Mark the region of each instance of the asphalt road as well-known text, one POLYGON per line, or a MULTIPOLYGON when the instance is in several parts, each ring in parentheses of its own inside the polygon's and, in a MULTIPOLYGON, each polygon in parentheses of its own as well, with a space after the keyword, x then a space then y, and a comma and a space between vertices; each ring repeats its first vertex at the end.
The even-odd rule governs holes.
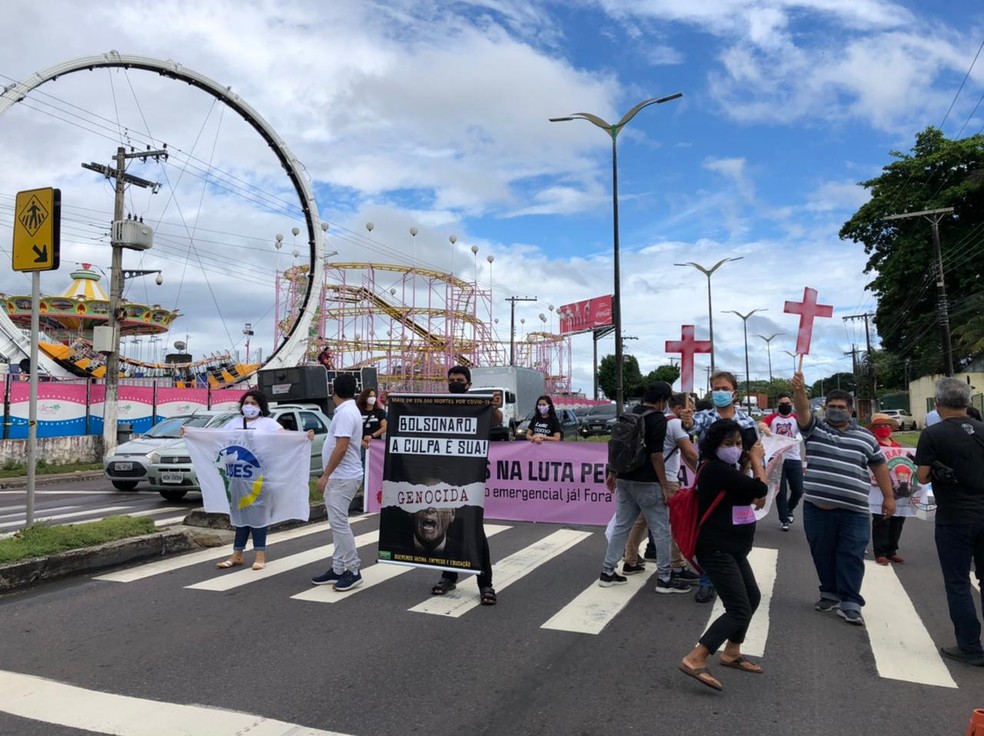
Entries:
POLYGON ((500 596, 498 607, 454 608, 477 602, 476 584, 468 579, 447 601, 429 596, 436 572, 371 564, 376 516, 355 521, 367 585, 343 595, 309 585, 310 576, 323 572, 329 533, 323 524, 271 540, 266 571, 214 569, 227 550, 209 550, 104 575, 57 582, 0 598, 0 734, 169 733, 338 733, 354 736, 477 734, 593 735, 598 734, 827 734, 831 733, 949 735, 965 733, 972 709, 984 706, 984 669, 942 662, 934 648, 954 643, 932 541, 932 523, 909 520, 901 542, 908 565, 870 568, 865 583, 867 628, 850 626, 834 614, 815 613, 816 581, 801 526, 784 535, 771 520, 760 525, 755 556, 760 586, 772 592, 758 612, 745 649, 762 649, 763 676, 712 667, 726 691, 713 692, 676 671, 678 662, 710 620, 712 606, 696 604, 690 595, 655 595, 654 580, 606 590, 594 585, 606 544, 601 529, 494 521, 490 540, 500 596), (318 731, 266 723, 251 730, 235 719, 249 713, 318 731), (39 704, 33 712, 15 693, 26 686, 39 704), (221 710, 184 710, 166 704, 199 705, 221 710))

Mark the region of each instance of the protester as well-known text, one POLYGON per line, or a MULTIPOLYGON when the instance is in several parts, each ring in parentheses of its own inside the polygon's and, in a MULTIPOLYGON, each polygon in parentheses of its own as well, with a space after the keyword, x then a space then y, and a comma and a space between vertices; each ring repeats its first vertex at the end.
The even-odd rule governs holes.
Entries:
MULTIPOLYGON (((263 432, 282 431, 285 430, 277 421, 271 418, 268 401, 264 393, 258 390, 249 390, 241 397, 239 403, 240 415, 229 420, 221 429, 245 429, 263 432)), ((216 565, 220 569, 227 569, 244 564, 244 551, 248 540, 252 534, 255 557, 252 570, 263 570, 266 563, 266 549, 267 527, 236 526, 232 556, 216 565)))
POLYGON ((362 434, 362 448, 367 450, 372 439, 378 439, 385 435, 387 428, 387 419, 385 410, 377 405, 376 392, 369 387, 359 394, 356 404, 362 416, 363 427, 362 434))
MULTIPOLYGON (((897 515, 887 518, 882 513, 873 513, 871 517, 872 529, 871 534, 872 544, 876 562, 881 565, 888 565, 890 561, 899 564, 904 564, 905 560, 897 554, 899 543, 905 520, 904 516, 897 515)), ((867 427, 875 436, 880 446, 897 448, 902 446, 891 437, 892 431, 899 429, 899 423, 887 415, 882 413, 874 413, 867 427)))
POLYGON ((528 439, 537 444, 547 441, 561 441, 563 437, 562 425, 558 417, 551 398, 546 395, 541 395, 536 401, 536 412, 529 423, 527 434, 528 439))
POLYGON ((360 455, 361 440, 363 435, 363 419, 354 399, 356 386, 355 377, 349 374, 339 374, 334 379, 333 399, 335 411, 322 452, 323 472, 317 483, 318 493, 323 493, 334 544, 332 567, 321 575, 311 579, 314 585, 333 585, 333 589, 340 592, 348 591, 362 584, 363 579, 360 572, 360 560, 348 517, 350 505, 363 479, 363 468, 360 455))
POLYGON ((721 690, 723 685, 708 671, 706 661, 724 643, 724 650, 719 659, 720 665, 752 673, 763 673, 763 667, 742 655, 741 650, 751 619, 762 598, 748 557, 753 545, 756 526, 755 509, 763 508, 768 489, 763 461, 765 452, 761 442, 756 442, 748 452, 744 451, 741 427, 733 420, 718 420, 707 429, 700 443, 701 466, 697 483, 698 518, 703 518, 719 495, 724 494, 701 526, 696 543, 696 559, 713 584, 724 606, 724 612, 713 621, 701 637, 697 646, 682 659, 680 670, 712 689, 721 690))
MULTIPOLYGON (((666 482, 664 489, 665 498, 669 499, 679 490, 680 484, 681 457, 691 469, 696 469, 698 457, 688 433, 683 430, 679 416, 685 406, 683 398, 673 395, 668 402, 669 410, 665 415, 667 422, 663 451, 666 482)), ((640 513, 630 532, 626 545, 622 570, 625 575, 643 572, 645 568, 644 562, 639 559, 639 548, 647 533, 650 541, 646 551, 652 548, 652 559, 658 559, 654 537, 648 530, 648 524, 644 513, 640 513)), ((686 567, 686 563, 676 543, 671 536, 671 576, 689 584, 695 584, 699 579, 698 575, 686 567)))
POLYGON ((981 641, 981 624, 976 611, 970 580, 970 569, 973 561, 984 607, 984 476, 984 423, 966 415, 972 387, 960 379, 950 377, 938 380, 935 387, 935 402, 941 421, 921 432, 916 451, 917 479, 922 483, 932 483, 936 503, 935 540, 946 592, 948 607, 956 639, 956 646, 941 648, 941 653, 951 659, 984 668, 984 648, 981 641))
POLYGON ((894 495, 885 457, 872 433, 858 425, 852 418, 853 399, 849 393, 835 388, 827 394, 823 420, 813 415, 802 372, 796 372, 791 382, 798 425, 805 439, 807 455, 803 517, 804 527, 819 580, 820 599, 814 605, 815 611, 826 612, 834 610, 848 623, 863 626, 861 588, 864 575, 864 555, 871 533, 869 498, 872 474, 883 496, 882 513, 886 519, 895 513, 894 495))
POLYGON ((777 411, 762 420, 769 428, 773 435, 788 437, 797 440, 797 444, 788 450, 784 457, 779 488, 776 499, 781 531, 788 531, 794 520, 794 512, 803 495, 803 468, 799 442, 801 438, 790 394, 782 391, 777 398, 777 411))
MULTIPOLYGON (((681 414, 682 428, 696 437, 699 444, 708 428, 715 422, 721 419, 734 419, 742 430, 754 431, 757 426, 756 420, 735 406, 738 385, 736 377, 731 372, 717 371, 711 377, 711 399, 714 405, 710 409, 699 411, 695 414, 689 409, 684 409, 681 414)), ((695 602, 704 603, 713 601, 716 595, 713 585, 706 576, 701 576, 698 589, 695 595, 695 602)))
MULTIPOLYGON (((490 549, 484 527, 479 527, 482 560, 481 571, 477 577, 481 605, 490 606, 497 605, 497 596, 492 584, 493 580, 490 549)), ((465 366, 457 365, 449 369, 447 376, 449 393, 458 394, 467 393, 471 385, 471 374, 469 368, 465 366)), ((444 571, 438 583, 434 585, 431 591, 432 595, 443 595, 455 589, 458 581, 458 572, 444 571)))
MULTIPOLYGON (((673 577, 671 563, 671 537, 667 504, 669 483, 666 477, 663 450, 667 424, 664 412, 673 389, 667 382, 657 381, 647 389, 640 404, 631 410, 636 414, 643 415, 645 424, 645 445, 650 459, 641 468, 617 474, 609 471, 605 482, 610 490, 617 491, 617 505, 614 526, 606 551, 598 584, 603 587, 627 583, 627 578, 615 572, 615 566, 625 550, 630 530, 640 515, 644 515, 654 537, 657 550, 657 577, 656 592, 669 594, 690 592, 690 585, 682 579, 673 577)), ((626 570, 623 562, 623 573, 639 572, 639 568, 626 570)))

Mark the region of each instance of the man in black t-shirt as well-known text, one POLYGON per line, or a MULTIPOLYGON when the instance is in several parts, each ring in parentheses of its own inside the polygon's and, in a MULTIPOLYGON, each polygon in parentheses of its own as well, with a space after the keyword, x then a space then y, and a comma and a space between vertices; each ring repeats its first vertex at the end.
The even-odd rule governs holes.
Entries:
POLYGON ((617 508, 613 532, 609 541, 598 585, 604 587, 627 583, 626 577, 615 572, 615 566, 623 554, 630 531, 640 513, 644 514, 655 541, 657 552, 657 578, 656 593, 688 593, 691 587, 678 578, 672 576, 671 559, 671 537, 666 499, 668 486, 665 470, 663 451, 667 422, 664 413, 673 390, 667 382, 655 382, 646 390, 641 405, 632 409, 636 413, 645 415, 645 443, 650 461, 636 470, 616 475, 609 472, 606 482, 609 489, 617 492, 617 508))
POLYGON ((934 496, 937 504, 935 538, 945 586, 950 617, 954 627, 957 646, 941 648, 941 653, 948 658, 984 668, 984 649, 981 642, 981 624, 975 607, 970 580, 970 567, 973 560, 979 585, 984 575, 984 473, 984 424, 966 415, 972 387, 958 378, 943 378, 936 382, 935 392, 936 408, 942 420, 924 430, 920 437, 915 458, 918 480, 922 483, 932 482, 934 496))

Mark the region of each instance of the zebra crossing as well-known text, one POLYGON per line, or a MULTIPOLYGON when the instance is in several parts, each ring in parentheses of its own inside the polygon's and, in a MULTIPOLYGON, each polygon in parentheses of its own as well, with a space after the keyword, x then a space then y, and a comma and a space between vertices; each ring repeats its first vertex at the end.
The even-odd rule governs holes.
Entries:
MULTIPOLYGON (((879 677, 945 688, 958 688, 937 648, 950 642, 934 642, 895 569, 867 561, 864 585, 866 633, 879 677)), ((325 522, 269 534, 268 541, 272 562, 257 572, 248 567, 217 574, 213 563, 228 556, 228 547, 214 548, 159 560, 96 576, 95 580, 111 583, 132 583, 181 569, 207 565, 207 577, 182 587, 204 593, 221 593, 257 587, 262 583, 315 563, 324 564, 334 552, 334 545, 322 543, 330 530, 325 522), (315 547, 278 557, 275 550, 278 544, 304 539, 317 542, 315 547)), ((641 590, 650 590, 656 565, 649 565, 643 573, 630 576, 626 585, 601 589, 593 573, 585 582, 585 588, 568 600, 560 600, 538 628, 543 630, 598 637, 631 604, 641 590)), ((566 554, 603 531, 536 526, 544 531, 542 537, 493 564, 494 584, 499 592, 566 554)), ((749 557, 763 597, 742 649, 751 656, 765 656, 771 627, 770 615, 779 569, 780 549, 756 546, 749 557)), ((327 586, 310 587, 306 575, 295 582, 299 589, 286 597, 307 604, 351 605, 410 571, 413 567, 381 563, 362 567, 363 585, 342 594, 327 586)), ((467 585, 441 596, 430 596, 406 609, 408 613, 460 618, 480 605, 473 587, 467 585)), ((362 551, 377 544, 379 531, 355 529, 356 544, 362 551)), ((503 535, 515 528, 507 524, 485 524, 487 537, 503 535)), ((705 627, 724 611, 719 600, 708 611, 705 627)), ((375 520, 373 513, 350 518, 354 528, 375 520)))
MULTIPOLYGON (((58 505, 48 507, 42 502, 35 508, 34 523, 67 524, 82 524, 98 522, 112 515, 124 515, 136 517, 152 516, 157 528, 180 523, 188 513, 189 508, 176 506, 159 506, 133 511, 131 505, 90 506, 70 503, 63 493, 59 493, 58 505)), ((26 506, 21 504, 0 507, 0 539, 11 536, 26 526, 26 506)))

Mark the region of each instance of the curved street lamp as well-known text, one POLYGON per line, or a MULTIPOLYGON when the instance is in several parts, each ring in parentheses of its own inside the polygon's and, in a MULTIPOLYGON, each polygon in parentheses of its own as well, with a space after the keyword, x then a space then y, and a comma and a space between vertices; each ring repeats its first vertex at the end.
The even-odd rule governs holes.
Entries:
POLYGON ((700 264, 693 262, 675 263, 676 266, 692 266, 707 276, 708 296, 709 334, 709 340, 711 344, 710 358, 711 364, 711 374, 713 375, 715 371, 715 359, 713 329, 713 317, 711 287, 711 277, 716 270, 727 262, 742 260, 744 257, 729 257, 721 260, 708 269, 700 264))
POLYGON ((770 406, 771 404, 772 397, 771 395, 773 391, 773 377, 771 359, 771 342, 774 338, 786 334, 784 333, 775 333, 768 337, 761 335, 755 335, 766 342, 768 355, 769 377, 770 406))
POLYGON ((752 310, 745 314, 743 314, 735 310, 722 310, 727 313, 732 313, 738 316, 742 319, 743 323, 744 338, 746 378, 746 407, 750 413, 751 411, 749 384, 750 380, 747 333, 747 320, 754 314, 759 312, 768 311, 767 308, 758 308, 752 310))
POLYGON ((581 112, 562 117, 550 118, 549 122, 562 122, 581 119, 585 120, 604 130, 610 135, 612 142, 613 240, 613 320, 615 347, 616 381, 616 412, 621 415, 624 405, 623 355, 622 344, 622 326, 620 288, 619 223, 618 208, 617 137, 622 128, 641 110, 651 105, 664 103, 683 97, 682 93, 676 93, 668 96, 648 99, 639 103, 626 113, 617 124, 611 124, 593 114, 581 112))

